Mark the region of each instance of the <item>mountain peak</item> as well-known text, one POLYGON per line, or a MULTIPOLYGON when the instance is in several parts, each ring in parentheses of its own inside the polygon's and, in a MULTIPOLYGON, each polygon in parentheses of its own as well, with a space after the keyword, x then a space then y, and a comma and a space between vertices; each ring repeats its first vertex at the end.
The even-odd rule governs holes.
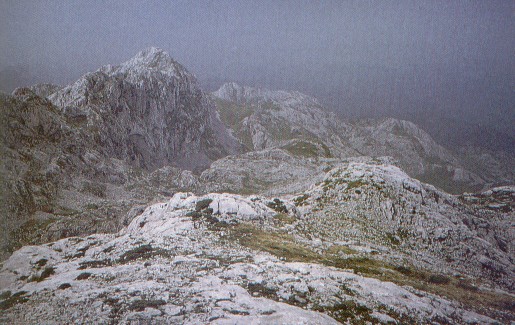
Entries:
POLYGON ((135 59, 139 59, 143 61, 148 62, 171 59, 170 55, 167 52, 160 48, 154 47, 149 47, 139 52, 134 58, 135 59))
POLYGON ((167 52, 162 49, 154 47, 150 47, 143 50, 138 53, 131 59, 123 64, 123 66, 130 67, 139 66, 143 66, 158 69, 160 70, 168 68, 178 64, 167 52))
MULTIPOLYGON (((194 76, 186 70, 187 69, 172 58, 169 53, 160 48, 154 47, 149 47, 139 52, 132 58, 119 66, 114 68, 117 72, 121 72, 134 71, 138 72, 151 70, 154 71, 158 71, 169 76, 182 78, 187 77, 188 79, 195 80, 194 76)), ((104 71, 109 72, 112 67, 109 67, 104 71)))

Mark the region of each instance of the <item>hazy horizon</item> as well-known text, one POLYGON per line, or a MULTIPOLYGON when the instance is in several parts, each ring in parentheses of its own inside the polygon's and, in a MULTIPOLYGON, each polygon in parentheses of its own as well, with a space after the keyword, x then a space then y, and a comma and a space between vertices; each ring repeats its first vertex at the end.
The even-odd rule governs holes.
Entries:
POLYGON ((0 90, 8 92, 17 87, 42 82, 65 84, 72 82, 88 71, 93 71, 103 65, 123 62, 144 48, 154 46, 162 48, 196 75, 206 89, 212 90, 225 81, 235 81, 246 85, 280 89, 298 90, 317 97, 326 105, 346 117, 368 117, 393 116, 424 122, 428 117, 452 119, 473 125, 501 130, 512 136, 515 123, 514 64, 513 58, 515 26, 513 15, 515 3, 510 1, 434 1, 430 2, 384 1, 260 1, 256 3, 248 1, 182 1, 145 3, 136 1, 68 1, 23 1, 17 2, 1 1, 0 62, 0 90))

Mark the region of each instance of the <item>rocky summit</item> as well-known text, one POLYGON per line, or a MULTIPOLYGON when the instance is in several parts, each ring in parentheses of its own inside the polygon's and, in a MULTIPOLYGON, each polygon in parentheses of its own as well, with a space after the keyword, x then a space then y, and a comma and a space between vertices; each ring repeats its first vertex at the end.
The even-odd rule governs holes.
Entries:
POLYGON ((276 91, 227 83, 211 94, 203 91, 192 74, 160 49, 148 48, 121 65, 107 65, 64 87, 45 83, 15 90, 11 95, 1 94, 2 256, 0 272, 0 323, 11 324, 350 324, 507 324, 515 322, 515 229, 515 193, 512 154, 469 147, 458 150, 445 147, 412 122, 393 119, 342 120, 322 106, 317 99, 295 91, 276 91))
POLYGON ((199 87, 194 76, 162 50, 154 48, 150 48, 139 53, 132 59, 118 66, 107 65, 92 73, 87 74, 71 85, 57 91, 48 97, 53 104, 62 109, 63 115, 73 117, 86 132, 94 134, 98 146, 106 151, 109 156, 124 160, 135 166, 149 170, 168 165, 180 166, 190 170, 199 167, 207 167, 211 161, 236 152, 235 139, 231 138, 218 118, 214 107, 199 87))

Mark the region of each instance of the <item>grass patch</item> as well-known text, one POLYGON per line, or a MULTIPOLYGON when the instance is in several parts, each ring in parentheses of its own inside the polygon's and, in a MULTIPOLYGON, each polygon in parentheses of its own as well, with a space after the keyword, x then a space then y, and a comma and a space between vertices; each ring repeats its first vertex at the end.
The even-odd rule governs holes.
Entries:
POLYGON ((40 243, 44 241, 48 233, 48 229, 50 226, 56 219, 50 218, 45 220, 35 219, 29 219, 18 228, 10 233, 10 238, 9 245, 7 251, 11 253, 23 246, 28 245, 32 245, 40 243))
POLYGON ((12 295, 10 291, 8 291, 2 294, 3 298, 3 301, 0 301, 0 310, 5 310, 13 307, 17 305, 17 304, 21 304, 27 302, 29 298, 25 297, 26 291, 21 291, 14 294, 13 293, 12 295))
POLYGON ((288 213, 288 211, 286 207, 282 201, 280 199, 276 198, 273 201, 266 203, 267 206, 275 211, 279 213, 284 213, 284 214, 288 213))
POLYGON ((320 306, 318 305, 313 308, 315 311, 322 312, 330 316, 339 322, 346 324, 360 324, 377 323, 377 319, 371 316, 372 310, 366 306, 357 304, 353 300, 349 300, 332 306, 320 306))
POLYGON ((43 258, 41 259, 36 262, 36 264, 38 267, 42 267, 45 266, 48 261, 47 259, 43 258))
POLYGON ((92 260, 94 261, 89 261, 81 262, 78 269, 81 270, 88 268, 99 268, 107 266, 111 266, 112 264, 110 260, 92 260))
POLYGON ((219 98, 215 98, 216 105, 220 114, 220 117, 226 126, 234 130, 238 128, 243 119, 251 115, 254 111, 254 107, 250 105, 243 104, 243 105, 238 104, 231 101, 224 100, 219 98))
POLYGON ((241 105, 230 101, 222 100, 224 99, 215 98, 216 105, 222 121, 227 127, 233 130, 235 136, 242 141, 243 145, 250 150, 254 149, 252 137, 248 129, 243 128, 241 124, 242 120, 254 113, 254 107, 251 105, 243 104, 241 105))
POLYGON ((49 277, 55 273, 55 268, 53 267, 46 267, 41 273, 40 275, 35 275, 30 277, 29 282, 40 282, 49 277))
POLYGON ((76 280, 85 280, 89 278, 92 274, 88 272, 84 272, 80 274, 76 277, 75 281, 76 280))
POLYGON ((293 224, 296 220, 296 218, 283 213, 279 213, 274 216, 274 221, 278 223, 280 225, 284 225, 293 224))
POLYGON ((347 190, 349 190, 360 187, 367 184, 367 183, 361 180, 357 180, 355 181, 351 181, 347 183, 347 190))
POLYGON ((309 158, 310 157, 315 157, 319 156, 319 151, 316 145, 313 144, 308 142, 303 141, 299 141, 285 146, 283 148, 287 151, 296 156, 305 157, 309 158))
POLYGON ((386 239, 393 245, 395 246, 399 246, 401 243, 399 239, 395 235, 391 233, 387 233, 386 235, 386 239))
MULTIPOLYGON (((473 308, 476 312, 491 314, 491 308, 509 314, 515 306, 512 297, 506 294, 498 293, 492 291, 480 290, 469 282, 462 279, 456 279, 422 270, 409 266, 396 266, 380 260, 361 256, 357 257, 343 258, 337 255, 340 250, 346 251, 345 246, 334 246, 324 253, 319 254, 299 243, 290 235, 284 233, 264 231, 249 224, 241 223, 227 228, 230 239, 237 241, 242 245, 252 249, 268 252, 287 261, 314 263, 345 269, 351 269, 364 276, 376 278, 382 281, 389 281, 401 286, 410 286, 420 290, 445 297, 462 303, 473 308)), ((350 323, 361 322, 361 317, 350 323)), ((505 317, 502 313, 495 317, 505 317)), ((341 317, 348 317, 344 312, 341 317)))
POLYGON ((252 294, 257 293, 259 296, 268 298, 269 299, 276 300, 277 298, 277 289, 270 287, 266 285, 266 281, 262 283, 248 283, 247 286, 247 290, 252 294))
POLYGON ((331 255, 339 255, 342 253, 349 255, 358 253, 359 252, 347 246, 339 245, 334 245, 327 249, 326 254, 331 255))
POLYGON ((295 242, 294 238, 287 234, 272 232, 266 232, 255 227, 249 224, 240 223, 230 228, 230 236, 242 245, 252 249, 265 251, 277 256, 284 258, 289 261, 310 262, 317 260, 318 255, 312 251, 295 242))
POLYGON ((196 203, 195 211, 198 212, 203 211, 201 210, 207 209, 213 200, 208 198, 206 199, 201 200, 196 203))
POLYGON ((60 290, 64 290, 70 288, 71 286, 71 284, 67 283, 61 283, 63 284, 59 285, 58 289, 60 290))
POLYGON ((430 275, 428 279, 428 282, 435 284, 446 284, 450 283, 451 279, 448 277, 444 275, 438 274, 434 275, 430 275))
POLYGON ((140 259, 148 259, 156 256, 169 257, 171 256, 170 252, 166 251, 167 250, 153 248, 150 244, 146 244, 137 247, 128 251, 121 255, 117 262, 124 264, 140 259))
POLYGON ((308 194, 304 194, 301 196, 297 197, 293 199, 295 207, 296 206, 302 206, 307 204, 307 200, 310 196, 308 194))
POLYGON ((137 300, 131 303, 128 308, 132 311, 144 311, 145 308, 150 308, 159 309, 157 308, 166 304, 166 302, 165 301, 161 299, 157 300, 148 300, 145 299, 141 300, 137 300))

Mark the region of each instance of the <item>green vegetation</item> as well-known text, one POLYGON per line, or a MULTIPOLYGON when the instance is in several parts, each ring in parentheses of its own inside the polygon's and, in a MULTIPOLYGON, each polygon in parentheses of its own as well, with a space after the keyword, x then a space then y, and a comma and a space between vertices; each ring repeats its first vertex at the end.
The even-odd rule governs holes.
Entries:
POLYGON ((304 194, 301 196, 297 197, 293 199, 295 206, 302 206, 307 204, 306 200, 310 197, 308 194, 304 194))
POLYGON ((238 241, 242 245, 252 249, 265 251, 277 256, 282 257, 289 261, 310 262, 317 260, 318 255, 311 250, 297 243, 291 235, 276 232, 264 231, 257 228, 252 225, 244 223, 240 223, 229 228, 230 232, 229 237, 234 240, 238 241))
POLYGON ((271 100, 269 100, 264 102, 263 102, 259 104, 259 107, 264 110, 270 110, 279 111, 281 110, 280 106, 275 103, 271 100))
POLYGON ((372 310, 364 305, 360 305, 355 302, 351 300, 350 300, 331 306, 320 306, 318 305, 313 308, 315 311, 322 312, 330 316, 339 322, 346 324, 366 324, 373 323, 373 324, 379 321, 372 316, 372 310))
POLYGON ((272 119, 271 123, 267 124, 267 130, 274 139, 283 140, 287 140, 296 138, 299 134, 293 133, 289 123, 290 122, 283 118, 279 118, 277 119, 272 119))
POLYGON ((80 270, 88 268, 98 268, 112 265, 111 261, 107 260, 92 260, 94 261, 89 261, 81 262, 78 269, 80 270))
POLYGON ((206 199, 201 200, 196 203, 195 211, 198 212, 199 212, 209 207, 209 206, 213 200, 208 198, 206 199))
POLYGON ((476 186, 468 185, 462 182, 458 182, 453 180, 453 172, 442 166, 443 167, 438 168, 434 167, 429 169, 423 174, 416 177, 422 182, 431 184, 446 191, 447 192, 453 194, 461 194, 464 192, 471 192, 473 193, 481 190, 481 186, 477 185, 476 186))
POLYGON ((267 286, 263 283, 248 283, 247 286, 247 290, 252 294, 256 293, 260 296, 265 297, 269 299, 276 299, 277 295, 277 289, 270 287, 267 286))
POLYGON ((296 218, 292 216, 290 216, 284 213, 279 213, 274 216, 274 221, 275 221, 281 226, 289 224, 293 224, 296 220, 296 218))
MULTIPOLYGON (((477 310, 493 308, 500 310, 510 311, 513 307, 513 299, 510 295, 479 289, 468 281, 453 278, 408 266, 393 265, 385 261, 365 256, 341 257, 339 252, 358 254, 353 250, 344 246, 333 246, 324 253, 320 254, 298 242, 291 235, 279 232, 264 231, 250 224, 241 223, 224 228, 229 234, 230 239, 242 245, 255 250, 266 251, 287 261, 317 263, 342 269, 352 269, 356 273, 369 277, 377 278, 382 281, 389 281, 401 286, 411 286, 417 289, 438 295, 461 302, 473 307, 477 310)), ((353 324, 361 324, 361 318, 352 321, 353 324)), ((344 311, 340 310, 342 317, 347 317, 344 311)), ((350 309, 345 305, 345 310, 350 309)))
POLYGON ((254 111, 254 107, 251 105, 247 105, 245 104, 241 105, 231 101, 227 101, 216 97, 215 102, 217 107, 220 114, 220 118, 225 125, 231 129, 236 130, 243 119, 251 115, 254 111))
POLYGON ((241 123, 244 118, 248 117, 254 113, 254 106, 245 104, 243 105, 217 98, 216 97, 215 102, 217 107, 220 114, 220 118, 225 125, 229 128, 233 130, 234 134, 237 138, 241 139, 243 143, 249 150, 253 150, 253 145, 252 138, 250 134, 247 130, 241 128, 241 123))
POLYGON ((132 311, 142 311, 146 309, 144 308, 152 308, 156 309, 160 306, 164 305, 167 303, 165 301, 161 299, 157 300, 148 300, 144 299, 142 300, 137 300, 131 303, 128 308, 132 311))
POLYGON ((36 264, 38 267, 42 267, 45 266, 48 261, 47 259, 43 258, 41 259, 36 262, 36 264))
POLYGON ((36 244, 45 241, 45 235, 48 234, 48 229, 55 219, 50 218, 45 220, 35 219, 30 219, 28 220, 18 228, 10 233, 10 244, 7 251, 11 252, 23 246, 36 244))
POLYGON ((87 181, 83 183, 82 188, 82 192, 88 193, 100 198, 105 198, 106 194, 107 187, 105 184, 101 183, 87 181))
POLYGON ((392 245, 397 246, 401 244, 400 240, 393 234, 389 233, 387 233, 386 236, 387 239, 392 245))
POLYGON ((197 220, 201 218, 203 218, 207 221, 212 224, 216 224, 219 223, 219 219, 212 215, 214 211, 211 207, 210 209, 209 206, 213 200, 208 198, 197 202, 196 205, 195 211, 191 211, 187 213, 186 212, 186 216, 193 218, 191 219, 197 220))
POLYGON ((76 277, 75 281, 76 280, 85 280, 89 278, 92 274, 88 272, 84 272, 80 274, 76 277))
POLYGON ((432 274, 434 275, 430 275, 428 279, 428 282, 435 284, 446 284, 450 283, 451 279, 448 277, 444 275, 438 274, 432 274))
POLYGON ((329 148, 326 144, 322 143, 321 144, 322 148, 324 151, 324 157, 328 158, 332 158, 333 156, 329 148))
POLYGON ((58 289, 60 290, 64 290, 71 287, 71 284, 67 283, 62 283, 64 284, 59 285, 58 289))
POLYGON ((355 181, 351 181, 347 183, 347 190, 349 190, 363 186, 367 184, 367 183, 361 180, 357 180, 355 181))
POLYGON ((338 245, 334 245, 327 249, 326 253, 329 255, 340 255, 341 253, 349 255, 352 254, 356 254, 359 252, 347 246, 338 245))
POLYGON ((171 252, 161 249, 157 249, 153 248, 150 244, 146 244, 137 247, 122 254, 118 261, 119 263, 124 264, 140 259, 148 259, 157 256, 159 256, 167 258, 171 256, 171 252))
POLYGON ((279 213, 288 213, 288 211, 286 207, 282 201, 280 199, 276 198, 272 201, 267 203, 266 205, 270 208, 279 213))
POLYGON ((319 151, 316 145, 313 144, 309 142, 302 141, 299 141, 292 143, 285 146, 283 148, 292 154, 296 156, 306 157, 306 158, 319 156, 319 151))
POLYGON ((41 273, 39 276, 32 276, 29 280, 29 281, 40 282, 49 277, 56 272, 54 267, 46 267, 41 273))
POLYGON ((0 301, 0 310, 5 310, 13 307, 18 304, 24 303, 28 301, 28 298, 24 296, 28 293, 25 291, 21 291, 14 294, 13 294, 9 291, 5 292, 4 292, 0 298, 3 301, 0 301))
POLYGON ((84 206, 84 208, 87 210, 96 210, 100 208, 100 206, 94 203, 89 203, 84 206))

